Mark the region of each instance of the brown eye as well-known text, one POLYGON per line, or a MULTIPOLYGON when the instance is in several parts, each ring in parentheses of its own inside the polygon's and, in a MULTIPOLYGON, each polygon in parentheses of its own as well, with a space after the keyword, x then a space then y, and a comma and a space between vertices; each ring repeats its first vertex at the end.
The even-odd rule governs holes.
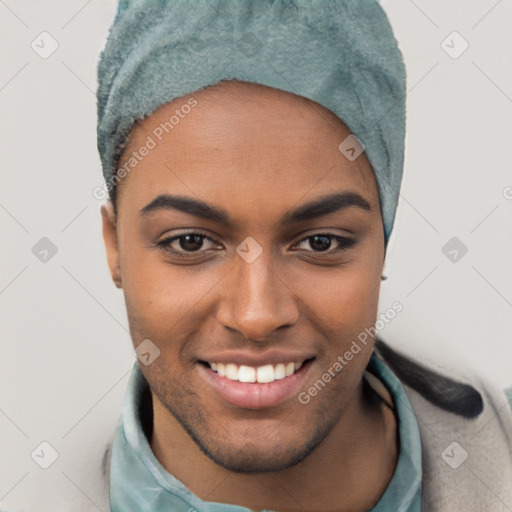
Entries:
POLYGON ((324 253, 328 252, 330 254, 346 250, 356 244, 356 240, 329 233, 319 233, 307 237, 300 241, 298 245, 305 243, 307 243, 312 250, 311 252, 324 253), (336 249, 330 251, 334 241, 336 249))
POLYGON ((322 252, 327 250, 331 247, 332 243, 332 239, 329 237, 322 235, 315 235, 309 239, 310 241, 310 246, 316 251, 322 251, 322 252))
POLYGON ((187 235, 181 236, 177 238, 179 247, 187 251, 196 251, 202 248, 204 236, 193 234, 191 235, 187 235))
POLYGON ((202 249, 205 249, 205 242, 207 241, 214 245, 215 241, 205 235, 198 233, 186 233, 175 236, 166 238, 157 243, 157 246, 166 252, 175 254, 179 256, 187 256, 187 252, 189 254, 199 253, 202 249))

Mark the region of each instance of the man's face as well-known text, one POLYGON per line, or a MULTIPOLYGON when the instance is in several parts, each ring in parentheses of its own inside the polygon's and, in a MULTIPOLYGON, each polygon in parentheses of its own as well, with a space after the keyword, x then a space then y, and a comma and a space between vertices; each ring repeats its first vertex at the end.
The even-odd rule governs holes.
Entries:
POLYGON ((122 283, 134 348, 148 338, 161 352, 149 366, 140 364, 154 397, 172 414, 207 456, 228 470, 248 472, 280 470, 291 466, 306 457, 343 417, 371 354, 373 339, 323 387, 314 397, 307 391, 349 350, 353 340, 376 320, 385 245, 376 181, 364 153, 351 162, 337 148, 351 132, 324 110, 290 94, 247 84, 240 98, 228 88, 207 89, 165 105, 134 128, 121 164, 150 139, 156 143, 120 183, 117 220, 103 208, 105 241, 112 275, 122 283), (181 115, 168 134, 160 128, 178 109, 181 115), (307 205, 337 194, 343 195, 321 206, 303 209, 307 205), (215 372, 209 363, 223 364, 228 377, 215 372), (293 375, 285 376, 294 362, 303 364, 293 375), (193 108, 180 109, 192 97, 198 102, 193 108), (237 376, 241 380, 276 380, 262 383, 233 381, 237 376), (213 215, 212 209, 222 211, 223 215, 213 215))

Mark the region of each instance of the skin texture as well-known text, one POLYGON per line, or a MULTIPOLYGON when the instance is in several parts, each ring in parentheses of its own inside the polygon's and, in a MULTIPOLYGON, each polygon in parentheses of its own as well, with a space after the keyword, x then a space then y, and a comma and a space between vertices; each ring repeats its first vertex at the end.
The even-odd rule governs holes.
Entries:
POLYGON ((305 406, 295 395, 276 406, 253 410, 229 405, 210 386, 201 374, 199 360, 227 350, 241 350, 258 355, 274 348, 287 352, 299 351, 314 355, 301 391, 306 391, 346 352, 357 335, 375 323, 384 255, 384 236, 376 181, 365 154, 350 162, 337 147, 351 132, 334 114, 315 103, 289 93, 254 84, 226 82, 166 104, 133 128, 124 156, 140 148, 155 129, 193 96, 198 103, 119 184, 116 215, 110 202, 102 207, 103 232, 110 271, 115 284, 123 289, 134 348, 148 338, 160 349, 160 355, 148 366, 140 365, 152 391, 154 425, 150 446, 161 464, 203 500, 236 504, 253 509, 354 511, 372 508, 385 490, 395 469, 398 451, 396 427, 389 411, 363 384, 362 376, 373 349, 373 339, 305 406), (298 223, 282 225, 282 216, 304 204, 335 192, 356 192, 368 202, 370 210, 354 206, 298 223), (198 199, 224 209, 234 221, 231 227, 172 209, 158 209, 144 216, 139 211, 162 193, 198 199), (262 254, 249 264, 235 250, 249 235, 262 247, 262 254), (313 238, 323 232, 356 240, 341 251, 335 238, 313 238), (182 236, 193 233, 208 237, 186 239, 182 236), (167 246, 157 244, 167 239, 167 246))

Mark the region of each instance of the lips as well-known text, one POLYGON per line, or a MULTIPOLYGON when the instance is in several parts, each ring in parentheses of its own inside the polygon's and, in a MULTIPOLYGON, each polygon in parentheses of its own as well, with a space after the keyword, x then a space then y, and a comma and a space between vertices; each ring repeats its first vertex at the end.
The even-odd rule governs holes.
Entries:
POLYGON ((247 364, 249 356, 243 357, 245 364, 231 355, 225 354, 211 359, 200 361, 198 367, 201 376, 207 384, 220 399, 233 406, 250 409, 257 409, 275 406, 296 395, 310 370, 315 357, 277 355, 269 358, 264 362, 262 357, 256 358, 265 364, 247 364))

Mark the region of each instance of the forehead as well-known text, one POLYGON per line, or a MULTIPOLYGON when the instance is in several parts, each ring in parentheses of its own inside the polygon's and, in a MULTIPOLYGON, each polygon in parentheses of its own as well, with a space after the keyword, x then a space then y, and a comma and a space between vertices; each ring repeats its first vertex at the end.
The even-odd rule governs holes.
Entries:
POLYGON ((305 98, 257 84, 238 82, 228 82, 193 93, 166 104, 134 127, 120 163, 129 169, 128 176, 120 182, 119 195, 130 195, 130 204, 138 204, 162 193, 182 193, 234 204, 234 195, 248 202, 285 204, 287 198, 293 202, 309 194, 332 192, 332 188, 364 192, 370 202, 378 201, 377 186, 369 163, 364 153, 351 162, 338 149, 339 145, 351 132, 337 116, 320 105, 305 98), (145 145, 151 148, 146 151, 141 151, 145 145))

